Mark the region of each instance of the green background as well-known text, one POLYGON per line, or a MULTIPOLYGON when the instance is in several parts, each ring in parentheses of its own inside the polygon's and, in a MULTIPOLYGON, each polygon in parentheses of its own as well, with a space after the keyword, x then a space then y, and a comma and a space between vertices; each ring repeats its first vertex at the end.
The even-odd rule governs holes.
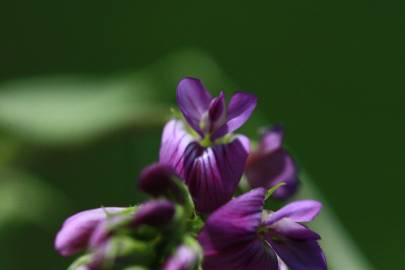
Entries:
MULTIPOLYGON (((207 3, 192 1, 4 1, 0 7, 0 93, 11 92, 8 82, 33 77, 59 76, 65 74, 99 80, 101 89, 106 78, 132 74, 146 81, 154 101, 165 108, 174 103, 175 87, 181 76, 189 75, 187 66, 199 66, 192 53, 182 56, 182 68, 168 76, 177 60, 162 60, 175 52, 196 49, 216 64, 206 63, 208 67, 219 67, 221 75, 212 77, 218 70, 196 70, 214 94, 225 87, 230 92, 240 89, 255 93, 259 98, 257 112, 262 120, 253 119, 246 132, 251 132, 253 123, 280 122, 285 126, 287 143, 293 151, 302 167, 309 173, 348 231, 350 235, 376 269, 400 269, 399 262, 404 256, 403 168, 405 163, 404 90, 398 86, 400 47, 397 18, 400 9, 384 1, 236 1, 207 3)), ((18 195, 9 199, 14 214, 0 216, 0 269, 63 269, 72 260, 59 257, 52 249, 53 237, 64 218, 75 211, 105 205, 130 205, 144 198, 136 190, 136 179, 141 168, 157 159, 161 128, 148 114, 142 119, 142 125, 125 125, 80 143, 47 144, 48 138, 38 142, 37 137, 23 132, 11 132, 13 125, 6 121, 0 134, 1 160, 6 160, 0 181, 7 182, 0 195, 7 198, 8 190, 18 195), (3 180, 38 177, 22 184, 23 196, 18 186, 3 180), (37 202, 36 207, 45 208, 35 215, 30 199, 37 202)), ((28 88, 27 108, 30 112, 30 95, 35 96, 37 88, 28 88)), ((97 86, 84 89, 87 94, 99 91, 97 86)), ((102 115, 109 115, 109 106, 101 107, 102 115)))

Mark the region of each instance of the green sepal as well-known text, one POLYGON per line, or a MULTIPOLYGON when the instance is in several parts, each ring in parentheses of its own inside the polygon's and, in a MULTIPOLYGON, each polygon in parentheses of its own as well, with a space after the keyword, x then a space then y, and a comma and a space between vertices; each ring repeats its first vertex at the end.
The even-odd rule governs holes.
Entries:
POLYGON ((134 239, 129 236, 125 235, 118 235, 113 237, 108 244, 108 250, 107 257, 104 264, 107 268, 113 266, 116 259, 119 258, 125 258, 125 262, 126 261, 139 265, 147 265, 153 262, 156 258, 156 256, 153 245, 148 242, 141 241, 134 239))
POLYGON ((191 231, 195 234, 193 235, 197 235, 201 230, 204 225, 204 222, 201 217, 196 215, 190 222, 191 226, 191 231))
POLYGON ((183 118, 182 114, 179 109, 175 108, 176 107, 171 107, 170 110, 172 117, 172 118, 181 119, 183 118))
POLYGON ((281 182, 279 183, 268 190, 267 190, 265 198, 265 200, 268 200, 276 190, 282 186, 283 186, 287 183, 283 182, 281 182))
POLYGON ((188 236, 187 235, 184 239, 184 244, 188 246, 192 249, 197 253, 197 261, 193 269, 194 270, 202 269, 203 253, 202 247, 201 246, 195 238, 188 236))
POLYGON ((67 270, 75 270, 82 266, 84 266, 90 263, 92 257, 89 253, 78 258, 69 266, 67 270))
POLYGON ((185 217, 190 217, 195 215, 195 206, 191 195, 189 191, 187 186, 178 178, 176 177, 172 177, 172 178, 180 193, 180 195, 183 200, 183 204, 185 212, 185 217))

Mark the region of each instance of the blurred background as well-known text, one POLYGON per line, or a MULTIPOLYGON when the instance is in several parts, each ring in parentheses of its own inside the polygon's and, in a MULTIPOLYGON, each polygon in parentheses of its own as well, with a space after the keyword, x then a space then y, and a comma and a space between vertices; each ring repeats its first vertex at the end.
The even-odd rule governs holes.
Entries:
POLYGON ((383 1, 264 1, 260 3, 242 1, 218 2, 208 6, 190 1, 36 1, 3 1, 0 7, 0 270, 37 269, 65 269, 73 259, 60 257, 53 249, 53 238, 65 218, 77 211, 102 206, 130 206, 145 198, 137 190, 136 180, 141 169, 146 165, 157 160, 162 126, 170 115, 169 108, 175 105, 175 90, 177 82, 184 76, 198 76, 215 95, 220 89, 228 93, 241 89, 255 93, 259 98, 257 110, 247 126, 241 131, 255 138, 257 126, 281 122, 286 129, 286 141, 302 168, 303 191, 298 197, 314 196, 323 200, 327 206, 318 225, 332 270, 404 269, 404 203, 400 200, 404 186, 403 171, 405 159, 404 89, 399 87, 399 70, 392 68, 399 63, 399 37, 394 26, 400 10, 383 1))

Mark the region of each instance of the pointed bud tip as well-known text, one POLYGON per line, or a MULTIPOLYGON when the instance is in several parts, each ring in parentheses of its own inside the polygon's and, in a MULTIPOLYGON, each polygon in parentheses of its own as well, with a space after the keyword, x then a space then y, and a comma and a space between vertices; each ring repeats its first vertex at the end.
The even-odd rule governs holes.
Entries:
POLYGON ((143 170, 140 175, 139 182, 139 188, 143 191, 154 196, 158 196, 165 192, 172 184, 172 177, 177 175, 173 168, 167 165, 156 163, 154 164, 150 165, 143 170))

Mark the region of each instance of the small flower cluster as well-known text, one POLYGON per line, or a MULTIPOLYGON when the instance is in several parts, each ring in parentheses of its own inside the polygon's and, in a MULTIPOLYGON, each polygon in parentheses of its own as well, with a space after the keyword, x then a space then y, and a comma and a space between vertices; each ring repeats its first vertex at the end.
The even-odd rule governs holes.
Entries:
POLYGON ((299 185, 298 171, 293 159, 283 146, 283 129, 278 125, 264 131, 256 149, 250 149, 250 140, 246 136, 234 134, 249 118, 256 106, 256 96, 243 92, 236 92, 227 105, 222 91, 218 97, 212 97, 199 80, 194 78, 185 78, 178 83, 177 100, 181 113, 166 124, 163 131, 159 158, 159 162, 144 169, 139 178, 139 189, 152 196, 150 200, 137 206, 127 208, 107 207, 84 211, 72 216, 65 221, 55 240, 55 248, 63 257, 84 251, 86 252, 71 265, 70 270, 153 270, 157 269, 170 270, 250 270, 269 269, 318 270, 326 269, 325 257, 318 243, 320 236, 303 224, 314 219, 321 210, 321 203, 311 200, 303 200, 290 203, 275 212, 263 208, 270 196, 275 199, 286 199, 295 193, 299 185))

